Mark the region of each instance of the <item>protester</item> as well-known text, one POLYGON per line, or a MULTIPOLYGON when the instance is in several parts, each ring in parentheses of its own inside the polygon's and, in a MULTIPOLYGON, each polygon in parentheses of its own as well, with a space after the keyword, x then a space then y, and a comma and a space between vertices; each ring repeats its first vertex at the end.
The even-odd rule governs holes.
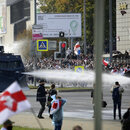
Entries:
POLYGON ((53 101, 52 99, 50 114, 53 114, 53 119, 52 119, 54 126, 54 130, 61 130, 62 126, 63 116, 63 106, 66 102, 66 100, 61 98, 61 97, 53 95, 53 101))
POLYGON ((74 126, 72 130, 83 130, 81 126, 77 125, 75 126, 74 126))
POLYGON ((124 89, 120 86, 119 82, 115 82, 115 83, 114 87, 113 85, 111 89, 113 102, 114 107, 113 110, 113 116, 115 121, 116 117, 116 109, 118 105, 119 120, 120 118, 121 120, 121 104, 122 94, 124 91, 124 89))
POLYGON ((130 108, 128 108, 127 112, 124 113, 123 118, 121 121, 122 125, 122 130, 130 130, 130 108))
POLYGON ((45 109, 46 101, 46 97, 47 91, 45 91, 45 86, 44 88, 45 80, 40 80, 40 83, 37 90, 37 96, 36 100, 40 103, 41 107, 41 109, 40 109, 37 117, 40 118, 44 118, 42 115, 45 109))
POLYGON ((92 118, 94 118, 95 114, 94 113, 94 95, 95 83, 93 84, 93 88, 91 92, 91 95, 93 107, 93 114, 92 118))
POLYGON ((12 130, 13 129, 13 125, 14 121, 13 123, 12 121, 8 119, 9 120, 6 120, 3 124, 3 128, 2 126, 1 130, 12 130))
MULTIPOLYGON (((48 94, 48 100, 47 104, 48 108, 48 112, 50 113, 51 105, 51 101, 54 100, 50 97, 53 95, 57 95, 57 90, 55 88, 55 84, 52 84, 50 90, 48 92, 49 96, 48 94)), ((52 118, 52 115, 49 115, 50 118, 52 118)))

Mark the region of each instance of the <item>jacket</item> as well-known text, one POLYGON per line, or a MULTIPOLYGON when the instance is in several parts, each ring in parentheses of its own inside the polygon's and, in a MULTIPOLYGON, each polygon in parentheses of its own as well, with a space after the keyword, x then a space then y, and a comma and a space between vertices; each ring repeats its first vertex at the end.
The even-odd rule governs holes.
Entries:
POLYGON ((37 91, 36 101, 45 102, 46 102, 46 96, 47 92, 45 90, 44 86, 40 85, 39 84, 37 91))
POLYGON ((123 87, 122 87, 120 85, 116 85, 112 86, 112 87, 110 91, 111 91, 112 94, 114 89, 115 88, 119 87, 119 89, 120 101, 122 98, 122 94, 124 91, 123 87))
POLYGON ((63 99, 59 99, 59 102, 61 102, 61 105, 58 110, 53 113, 53 119, 52 119, 54 123, 57 122, 64 120, 63 119, 63 106, 66 102, 67 101, 63 99))
POLYGON ((49 94, 48 99, 48 101, 52 102, 50 101, 54 100, 50 97, 53 95, 57 95, 57 93, 56 89, 50 89, 48 93, 49 94))

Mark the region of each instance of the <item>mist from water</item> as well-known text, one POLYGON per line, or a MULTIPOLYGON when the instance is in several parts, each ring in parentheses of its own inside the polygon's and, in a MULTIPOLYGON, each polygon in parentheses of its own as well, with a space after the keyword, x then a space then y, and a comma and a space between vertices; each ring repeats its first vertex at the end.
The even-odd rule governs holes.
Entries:
MULTIPOLYGON (((49 81, 50 81, 57 82, 55 81, 64 82, 78 82, 93 83, 95 80, 95 72, 93 71, 85 71, 84 73, 80 73, 72 71, 64 70, 37 70, 39 71, 27 72, 23 73, 25 74, 34 76, 38 78, 43 78, 49 81)), ((130 78, 123 76, 122 76, 118 74, 109 74, 103 73, 102 78, 103 76, 103 83, 106 84, 113 84, 117 81, 119 81, 120 84, 130 84, 130 78)))
POLYGON ((24 40, 17 41, 13 43, 4 44, 4 49, 5 53, 12 53, 16 55, 21 55, 22 57, 26 57, 25 56, 29 51, 29 47, 30 49, 27 39, 22 39, 24 40))

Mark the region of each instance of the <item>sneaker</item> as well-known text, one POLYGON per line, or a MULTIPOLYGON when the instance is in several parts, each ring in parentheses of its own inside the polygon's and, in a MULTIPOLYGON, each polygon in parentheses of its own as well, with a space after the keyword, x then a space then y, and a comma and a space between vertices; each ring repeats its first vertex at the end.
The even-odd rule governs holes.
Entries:
POLYGON ((42 116, 36 116, 40 119, 44 119, 44 117, 42 116))

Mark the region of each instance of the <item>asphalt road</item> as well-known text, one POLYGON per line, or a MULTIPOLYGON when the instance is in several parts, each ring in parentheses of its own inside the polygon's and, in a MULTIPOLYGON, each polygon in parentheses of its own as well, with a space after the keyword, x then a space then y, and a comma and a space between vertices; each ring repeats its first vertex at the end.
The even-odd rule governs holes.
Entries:
MULTIPOLYGON (((65 104, 64 109, 64 116, 67 117, 77 118, 88 119, 92 119, 93 111, 92 101, 90 92, 62 92, 58 94, 67 100, 66 106, 65 104)), ((108 104, 106 108, 103 108, 102 112, 103 114, 103 119, 105 119, 109 120, 113 119, 113 108, 112 99, 110 91, 110 86, 105 86, 103 90, 103 98, 107 103, 108 104)), ((35 90, 31 90, 25 91, 24 92, 31 104, 33 109, 35 112, 37 114, 40 108, 40 104, 37 102, 36 101, 36 88, 35 90)), ((123 93, 122 102, 122 113, 124 113, 129 106, 130 108, 130 87, 125 87, 125 92, 123 93)), ((44 114, 47 115, 48 115, 48 109, 47 106, 44 114)), ((26 111, 29 112, 31 111, 26 111)))

